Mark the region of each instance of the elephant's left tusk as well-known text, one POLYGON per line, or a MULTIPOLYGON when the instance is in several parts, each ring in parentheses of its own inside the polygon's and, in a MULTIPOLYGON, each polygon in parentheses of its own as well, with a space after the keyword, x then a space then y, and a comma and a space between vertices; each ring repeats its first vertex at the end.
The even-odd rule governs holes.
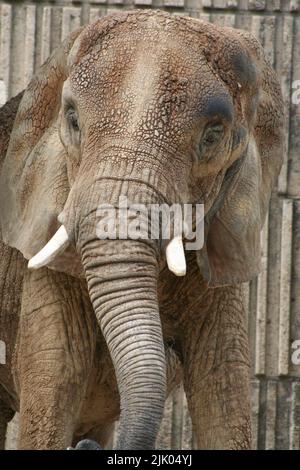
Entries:
POLYGON ((166 257, 169 270, 177 276, 184 276, 186 273, 186 262, 185 255, 182 238, 181 236, 177 236, 172 239, 168 244, 166 248, 166 257))
POLYGON ((28 267, 30 269, 37 269, 47 265, 55 258, 57 254, 63 251, 69 244, 69 240, 67 232, 63 224, 57 231, 54 235, 49 241, 34 257, 29 260, 28 267))

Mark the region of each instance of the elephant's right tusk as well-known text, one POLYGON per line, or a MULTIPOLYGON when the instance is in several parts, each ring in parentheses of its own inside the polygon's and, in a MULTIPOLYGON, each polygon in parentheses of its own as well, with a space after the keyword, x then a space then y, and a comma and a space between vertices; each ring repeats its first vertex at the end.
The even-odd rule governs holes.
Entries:
POLYGON ((166 257, 169 270, 177 276, 184 276, 186 273, 186 262, 185 255, 182 238, 181 236, 176 236, 169 242, 166 248, 166 257))
POLYGON ((69 244, 69 240, 67 232, 63 224, 57 231, 54 235, 44 247, 33 257, 29 260, 28 267, 30 269, 37 269, 47 265, 55 258, 57 254, 63 251, 69 244))

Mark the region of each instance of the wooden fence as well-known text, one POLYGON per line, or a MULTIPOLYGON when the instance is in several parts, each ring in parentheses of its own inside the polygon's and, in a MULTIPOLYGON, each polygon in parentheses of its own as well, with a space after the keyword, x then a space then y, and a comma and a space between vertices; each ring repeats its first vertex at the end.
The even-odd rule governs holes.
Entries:
MULTIPOLYGON (((268 219, 262 234, 263 271, 258 278, 244 287, 249 314, 249 329, 252 359, 253 447, 261 449, 300 449, 300 365, 291 363, 294 342, 300 338, 300 134, 300 106, 297 102, 296 88, 300 75, 300 0, 101 0, 76 2, 62 1, 22 1, 0 2, 0 104, 23 89, 36 69, 70 31, 115 9, 160 8, 179 14, 202 18, 215 23, 233 26, 250 31, 259 39, 264 46, 270 59, 280 76, 287 111, 286 132, 287 149, 277 188, 272 197, 268 219)), ((183 391, 179 388, 167 402, 165 415, 158 441, 158 448, 188 449, 193 447, 193 436, 183 391)), ((16 424, 12 424, 7 446, 15 447, 16 424)))

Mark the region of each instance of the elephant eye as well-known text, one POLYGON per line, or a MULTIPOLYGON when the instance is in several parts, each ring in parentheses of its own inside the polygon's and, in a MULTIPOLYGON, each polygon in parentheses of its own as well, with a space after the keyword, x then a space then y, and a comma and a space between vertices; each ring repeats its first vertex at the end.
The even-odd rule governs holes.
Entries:
POLYGON ((79 131, 79 127, 77 115, 75 110, 73 107, 69 107, 66 113, 66 115, 67 119, 72 128, 76 131, 79 131))
POLYGON ((201 145, 205 146, 206 147, 211 147, 217 144, 221 140, 224 130, 224 126, 220 123, 218 124, 211 125, 205 129, 204 134, 201 141, 201 145))

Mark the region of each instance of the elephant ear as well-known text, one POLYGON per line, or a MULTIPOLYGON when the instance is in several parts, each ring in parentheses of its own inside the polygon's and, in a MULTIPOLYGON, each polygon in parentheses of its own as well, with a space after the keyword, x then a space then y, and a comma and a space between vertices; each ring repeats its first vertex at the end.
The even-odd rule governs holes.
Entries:
MULTIPOLYGON (((261 253, 260 240, 260 234, 267 212, 272 189, 276 182, 282 163, 284 151, 284 109, 281 91, 277 77, 265 58, 264 51, 257 41, 252 36, 245 33, 234 31, 233 33, 241 41, 247 57, 253 61, 258 72, 258 97, 253 114, 253 122, 248 125, 250 137, 247 149, 226 173, 218 198, 206 218, 205 236, 206 240, 204 248, 197 253, 197 260, 202 273, 211 286, 215 286, 246 282, 250 280, 259 273, 261 253)), ((255 102, 248 99, 247 83, 241 83, 240 95, 245 87, 245 98, 241 97, 240 102, 243 109, 243 116, 252 115, 249 111, 255 102)), ((240 75, 236 81, 242 82, 241 75, 248 76, 238 62, 240 75)))
POLYGON ((1 173, 2 167, 7 150, 11 133, 20 102, 23 95, 23 91, 16 96, 12 98, 7 102, 0 109, 0 175, 1 173))
POLYGON ((58 126, 62 87, 68 75, 68 56, 75 40, 81 31, 81 28, 73 33, 52 54, 39 70, 27 87, 18 108, 7 151, 3 164, 0 177, 0 225, 3 242, 19 250, 28 260, 45 245, 57 228, 57 217, 63 207, 69 191, 66 167, 66 157, 64 148, 60 142, 58 126))

